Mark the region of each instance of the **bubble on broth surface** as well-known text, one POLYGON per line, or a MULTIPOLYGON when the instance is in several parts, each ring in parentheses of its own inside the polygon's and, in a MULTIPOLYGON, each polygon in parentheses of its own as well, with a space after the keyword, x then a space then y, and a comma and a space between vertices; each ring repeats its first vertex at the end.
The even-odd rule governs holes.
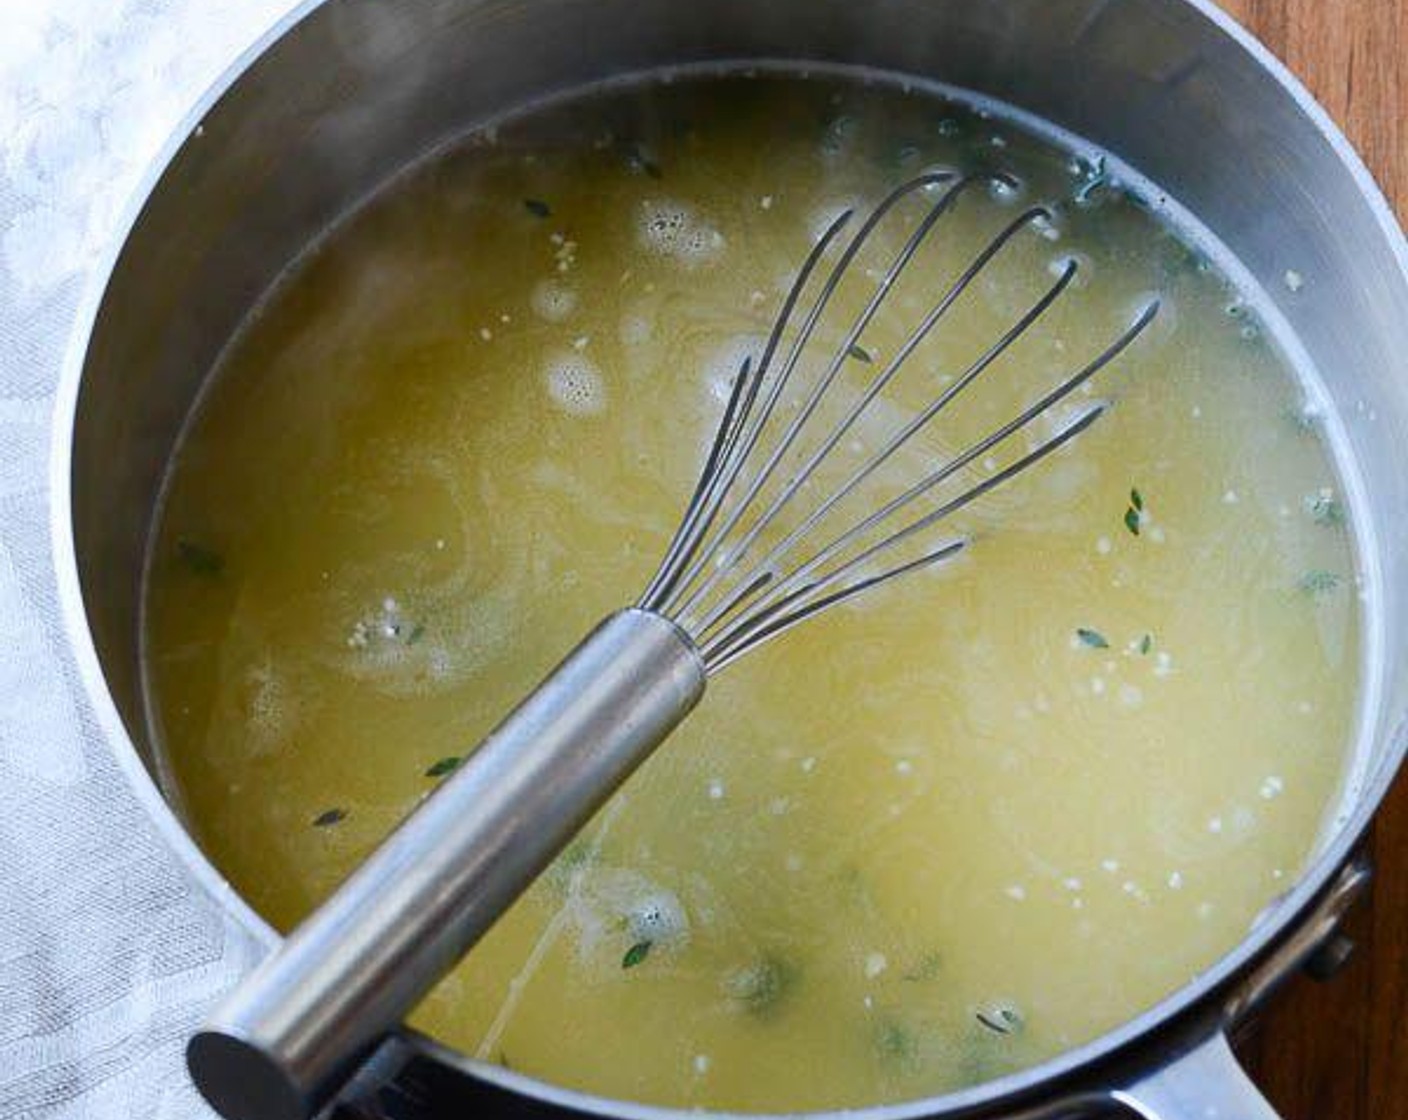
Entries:
POLYGON ((721 232, 697 216, 689 206, 673 201, 650 201, 643 204, 643 214, 639 229, 639 239, 646 249, 653 253, 674 258, 684 263, 698 264, 716 257, 725 248, 725 240, 721 232))
POLYGON ((620 959, 624 947, 645 940, 658 947, 682 945, 688 938, 690 926, 687 911, 677 895, 657 881, 632 869, 607 865, 587 868, 564 905, 576 935, 576 954, 583 964, 589 963, 602 979, 614 979, 621 972, 620 959))
POLYGON ((605 387, 600 373, 595 364, 581 354, 569 353, 560 355, 550 362, 546 375, 546 382, 549 394, 556 405, 569 414, 581 416, 597 415, 604 411, 606 404, 605 387))
POLYGON ((655 890, 641 897, 633 903, 626 917, 628 931, 633 938, 658 943, 678 939, 687 931, 688 922, 684 909, 675 895, 669 891, 655 890))
POLYGON ((546 321, 555 323, 564 321, 576 310, 578 303, 577 293, 569 286, 557 280, 549 279, 541 282, 535 286, 531 295, 531 305, 535 314, 546 321))
POLYGON ((476 672, 502 648, 509 627, 501 616, 503 602, 515 595, 517 573, 488 582, 471 557, 465 557, 435 581, 418 581, 416 591, 403 597, 376 586, 369 572, 353 564, 335 575, 323 601, 323 610, 346 621, 334 639, 319 648, 319 660, 326 669, 380 694, 393 697, 429 696, 455 687, 476 672))
POLYGON ((707 226, 700 226, 689 230, 684 239, 679 256, 689 259, 702 259, 714 256, 724 247, 724 238, 717 230, 707 226))
POLYGON ((684 232, 690 228, 693 218, 691 211, 683 205, 671 202, 649 202, 644 204, 640 232, 641 241, 648 249, 665 255, 674 252, 684 232))

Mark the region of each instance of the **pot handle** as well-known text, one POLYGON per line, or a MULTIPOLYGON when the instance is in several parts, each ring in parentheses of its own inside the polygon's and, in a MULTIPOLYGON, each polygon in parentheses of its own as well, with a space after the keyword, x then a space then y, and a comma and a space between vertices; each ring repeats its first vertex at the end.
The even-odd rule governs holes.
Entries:
POLYGON ((307 920, 219 1005, 187 1045, 187 1067, 198 1089, 220 1114, 233 1120, 305 1120, 321 1110, 416 1003, 492 925, 619 785, 693 708, 705 688, 705 665, 691 639, 668 618, 633 607, 608 617, 490 734, 473 755, 403 822, 307 920))
POLYGON ((1112 1098, 1146 1120, 1280 1120, 1278 1115, 1239 1064, 1223 1032, 1218 1030, 1192 1048, 1162 1067, 1111 1093, 1112 1098))
POLYGON ((1194 1028, 1174 1057, 1152 1070, 1135 1070, 1124 1083, 1106 1091, 1106 1100, 1113 1100, 1145 1120, 1280 1120, 1277 1114, 1239 1064, 1228 1042, 1227 1031, 1254 1014, 1291 975, 1303 970, 1320 979, 1328 978, 1346 960, 1351 943, 1339 934, 1342 919, 1354 901, 1366 891, 1372 875, 1367 857, 1352 857, 1299 922, 1298 929, 1270 954, 1222 1007, 1212 1021, 1194 1028))

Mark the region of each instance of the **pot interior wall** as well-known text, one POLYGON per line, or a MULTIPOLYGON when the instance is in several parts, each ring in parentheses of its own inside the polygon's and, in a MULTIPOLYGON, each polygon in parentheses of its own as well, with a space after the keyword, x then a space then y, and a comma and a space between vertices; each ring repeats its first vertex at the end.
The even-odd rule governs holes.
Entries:
MULTIPOLYGON (((165 463, 205 375, 236 325, 280 271, 347 207, 415 156, 479 122, 549 93, 639 69, 723 59, 795 59, 850 63, 933 78, 1007 101, 1104 145, 1146 174, 1200 217, 1272 292, 1318 368, 1341 417, 1374 514, 1364 560, 1379 573, 1380 617, 1408 617, 1408 475, 1395 460, 1408 439, 1408 287, 1400 247, 1353 173, 1302 106, 1211 19, 1183 0, 708 0, 429 0, 392 6, 373 0, 328 0, 295 25, 216 102, 161 176, 139 217, 111 278, 87 355, 74 435, 72 490, 75 541, 85 605, 111 692, 135 744, 146 747, 138 668, 139 593, 143 553, 165 463), (1306 278, 1298 293, 1280 282, 1289 269, 1306 278)), ((1393 734, 1408 707, 1408 629, 1396 627, 1372 659, 1384 687, 1369 730, 1381 772, 1398 759, 1393 734)))

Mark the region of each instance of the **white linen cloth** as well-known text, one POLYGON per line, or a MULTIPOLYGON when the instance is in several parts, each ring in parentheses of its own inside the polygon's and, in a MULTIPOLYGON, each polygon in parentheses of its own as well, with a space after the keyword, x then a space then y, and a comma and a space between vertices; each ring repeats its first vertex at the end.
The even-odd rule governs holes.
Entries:
POLYGON ((60 364, 78 301, 143 172, 188 108, 236 56, 291 7, 291 0, 0 0, 0 1120, 174 1120, 211 1115, 185 1077, 183 1039, 213 999, 247 969, 256 954, 250 939, 228 923, 162 845, 100 738, 62 634, 49 547, 48 476, 50 418, 60 364))

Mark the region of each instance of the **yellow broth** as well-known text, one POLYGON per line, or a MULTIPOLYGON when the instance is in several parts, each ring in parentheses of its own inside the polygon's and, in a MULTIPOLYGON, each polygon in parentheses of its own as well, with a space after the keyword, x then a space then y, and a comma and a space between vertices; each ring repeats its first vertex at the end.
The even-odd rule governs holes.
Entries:
POLYGON ((457 1048, 559 1084, 621 1098, 688 1107, 783 1110, 866 1105, 947 1091, 1040 1061, 1126 1020, 1207 968, 1298 874, 1339 788, 1357 693, 1358 599, 1340 486, 1294 371, 1227 277, 1099 162, 937 95, 841 79, 729 76, 630 86, 535 111, 441 153, 376 195, 297 264, 233 341, 174 461, 148 575, 145 669, 165 780, 207 852, 243 895, 281 930, 304 916, 600 616, 637 598, 666 545, 742 356, 756 352, 790 278, 828 218, 927 167, 1004 167, 1022 179, 1018 191, 971 191, 943 221, 925 263, 866 333, 845 383, 859 385, 978 246, 1034 199, 1057 204, 1051 227, 1024 232, 971 289, 855 434, 872 447, 1002 332, 1072 255, 1084 265, 1072 292, 891 471, 892 488, 1098 351, 1154 292, 1163 300, 1156 325, 1089 390, 1114 407, 1071 447, 954 520, 974 541, 962 556, 788 634, 717 678, 699 709, 418 1011, 413 1022, 457 1048))

